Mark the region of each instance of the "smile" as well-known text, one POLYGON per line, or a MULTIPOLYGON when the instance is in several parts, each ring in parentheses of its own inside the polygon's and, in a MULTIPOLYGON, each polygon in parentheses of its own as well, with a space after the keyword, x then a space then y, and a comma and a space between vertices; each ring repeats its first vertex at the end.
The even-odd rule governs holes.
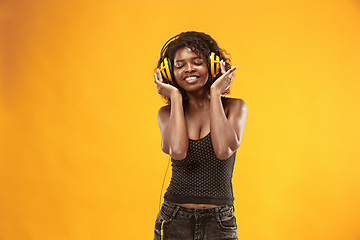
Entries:
POLYGON ((189 76, 184 79, 184 80, 189 83, 192 83, 196 81, 198 77, 196 76, 189 76))

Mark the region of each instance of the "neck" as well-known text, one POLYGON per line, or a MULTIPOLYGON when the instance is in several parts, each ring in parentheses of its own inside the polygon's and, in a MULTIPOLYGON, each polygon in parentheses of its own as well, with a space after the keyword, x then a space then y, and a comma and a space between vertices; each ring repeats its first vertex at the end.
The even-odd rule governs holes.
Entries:
POLYGON ((204 88, 201 89, 201 90, 193 92, 187 92, 188 101, 187 108, 190 110, 200 110, 206 108, 210 105, 210 93, 204 88))

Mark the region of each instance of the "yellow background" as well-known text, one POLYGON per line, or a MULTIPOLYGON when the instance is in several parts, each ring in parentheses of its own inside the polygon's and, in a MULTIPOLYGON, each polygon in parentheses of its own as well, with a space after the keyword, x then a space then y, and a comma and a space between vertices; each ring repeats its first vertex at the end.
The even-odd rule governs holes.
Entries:
MULTIPOLYGON (((152 239, 154 223, 159 205, 160 191, 168 160, 168 156, 160 148, 161 135, 157 124, 157 111, 164 103, 158 94, 152 75, 162 46, 167 39, 183 31, 194 30, 208 33, 231 54, 232 64, 240 66, 233 81, 230 97, 242 98, 248 105, 248 114, 244 136, 236 158, 233 182, 239 240, 360 240, 360 154, 359 150, 360 10, 360 4, 357 0, 247 1, 117 1, 113 0, 91 1, 6 0, 1 2, 0 15, 0 127, 0 240, 33 240, 152 239)), ((171 174, 169 169, 164 186, 165 191, 171 174)))

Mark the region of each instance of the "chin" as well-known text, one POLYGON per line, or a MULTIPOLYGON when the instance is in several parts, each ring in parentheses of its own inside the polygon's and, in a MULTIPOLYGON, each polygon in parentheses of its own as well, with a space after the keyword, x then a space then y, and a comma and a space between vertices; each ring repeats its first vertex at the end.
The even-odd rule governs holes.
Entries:
POLYGON ((194 92, 202 90, 206 90, 206 91, 208 90, 206 86, 205 85, 201 86, 202 85, 196 85, 198 86, 188 87, 183 88, 185 91, 190 92, 194 92))

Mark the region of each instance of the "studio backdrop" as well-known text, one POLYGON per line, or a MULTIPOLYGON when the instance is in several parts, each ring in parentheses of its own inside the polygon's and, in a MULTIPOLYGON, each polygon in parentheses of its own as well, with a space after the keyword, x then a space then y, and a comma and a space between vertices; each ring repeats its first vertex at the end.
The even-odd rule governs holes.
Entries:
MULTIPOLYGON (((232 83, 230 97, 244 99, 248 109, 246 125, 242 141, 237 153, 233 179, 235 214, 237 219, 239 240, 355 240, 360 238, 360 154, 359 150, 360 54, 360 2, 355 0, 253 1, 173 1, 55 0, 3 0, 0 4, 0 240, 87 240, 152 239, 156 215, 159 209, 161 188, 169 158, 161 149, 161 136, 157 120, 158 109, 165 104, 158 93, 153 74, 162 47, 166 40, 181 32, 193 30, 208 33, 229 53, 233 65, 239 65, 232 83)), ((165 176, 164 193, 171 177, 171 166, 165 176)))

